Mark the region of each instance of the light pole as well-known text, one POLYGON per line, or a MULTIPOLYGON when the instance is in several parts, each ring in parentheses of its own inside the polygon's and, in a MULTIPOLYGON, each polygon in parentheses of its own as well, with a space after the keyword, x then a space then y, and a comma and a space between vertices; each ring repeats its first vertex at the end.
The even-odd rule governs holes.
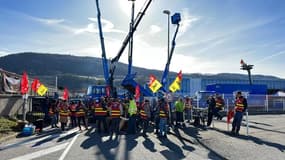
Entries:
POLYGON ((170 40, 170 36, 169 38, 170 32, 170 13, 172 13, 168 10, 164 10, 163 13, 166 14, 167 14, 168 18, 168 45, 167 54, 169 59, 170 54, 169 56, 170 52, 169 54, 170 50, 169 52, 170 40))
POLYGON ((251 72, 251 68, 252 70, 254 65, 251 65, 246 63, 241 59, 240 63, 241 65, 241 70, 246 70, 248 73, 249 80, 249 84, 252 85, 251 72))

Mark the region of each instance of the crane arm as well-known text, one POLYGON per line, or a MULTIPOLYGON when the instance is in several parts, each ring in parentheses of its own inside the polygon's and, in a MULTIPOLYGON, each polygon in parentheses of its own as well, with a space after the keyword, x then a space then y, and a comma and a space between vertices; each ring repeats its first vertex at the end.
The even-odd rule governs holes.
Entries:
POLYGON ((172 56, 173 55, 176 44, 175 39, 176 41, 177 34, 180 26, 178 22, 177 25, 176 29, 172 42, 172 46, 170 52, 169 57, 166 64, 163 74, 161 82, 162 84, 163 89, 165 90, 165 88, 164 88, 166 84, 167 79, 166 81, 169 71, 169 67, 171 62, 172 56))
POLYGON ((121 56, 130 40, 130 39, 136 30, 146 11, 153 0, 148 0, 147 4, 146 2, 145 4, 140 11, 136 17, 133 25, 133 29, 131 30, 130 31, 127 36, 126 36, 120 49, 118 53, 111 61, 111 63, 113 63, 118 62, 121 56))
POLYGON ((95 0, 97 9, 97 17, 98 25, 100 40, 101 47, 102 53, 102 61, 104 76, 105 82, 108 84, 106 85, 110 85, 109 76, 108 61, 106 57, 106 53, 104 40, 102 28, 101 18, 101 14, 99 6, 99 0, 95 0))

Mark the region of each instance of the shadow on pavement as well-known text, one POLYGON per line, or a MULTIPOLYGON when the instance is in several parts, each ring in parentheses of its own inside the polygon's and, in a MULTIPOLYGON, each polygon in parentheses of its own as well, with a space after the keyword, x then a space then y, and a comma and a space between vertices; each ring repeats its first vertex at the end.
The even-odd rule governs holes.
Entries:
POLYGON ((143 144, 145 148, 152 152, 157 152, 157 151, 154 147, 155 145, 153 141, 150 140, 152 139, 150 139, 146 136, 144 136, 144 140, 145 139, 142 144, 143 144))
MULTIPOLYGON (((87 136, 89 136, 89 138, 84 141, 80 146, 84 149, 88 149, 92 147, 97 146, 95 156, 94 158, 104 159, 111 160, 116 159, 116 157, 120 149, 119 144, 123 139, 124 136, 120 135, 116 136, 116 137, 111 139, 109 135, 110 134, 102 133, 98 133, 94 131, 91 131, 95 128, 91 128, 84 134, 87 136), (111 152, 112 147, 113 148, 115 148, 115 151, 111 152), (103 139, 105 136, 107 140, 103 141, 103 139)), ((129 155, 129 151, 130 151, 136 146, 138 142, 135 140, 137 137, 137 135, 128 135, 125 137, 126 143, 126 147, 121 147, 124 148, 125 148, 124 153, 121 155, 120 156, 124 155, 124 157, 123 159, 128 160, 130 159, 129 155)), ((121 156, 119 159, 122 159, 121 156)), ((121 149, 120 152, 122 152, 121 149)))
POLYGON ((282 153, 283 152, 285 151, 285 145, 277 143, 266 141, 256 137, 249 135, 250 136, 243 135, 233 136, 230 132, 226 131, 224 131, 214 128, 216 129, 212 129, 215 130, 226 135, 227 135, 240 139, 253 141, 255 143, 261 145, 265 145, 279 149, 282 153))
POLYGON ((212 149, 210 148, 201 141, 202 139, 202 138, 199 133, 199 131, 206 131, 207 129, 203 126, 199 126, 195 127, 188 127, 183 129, 184 133, 191 137, 192 137, 202 146, 209 151, 208 156, 209 159, 220 160, 224 160, 227 159, 212 149))
POLYGON ((164 150, 159 152, 167 159, 173 159, 177 160, 178 159, 183 159, 187 157, 184 155, 182 150, 181 147, 172 142, 166 138, 159 138, 159 139, 161 143, 161 145, 165 146, 169 148, 169 150, 164 150))

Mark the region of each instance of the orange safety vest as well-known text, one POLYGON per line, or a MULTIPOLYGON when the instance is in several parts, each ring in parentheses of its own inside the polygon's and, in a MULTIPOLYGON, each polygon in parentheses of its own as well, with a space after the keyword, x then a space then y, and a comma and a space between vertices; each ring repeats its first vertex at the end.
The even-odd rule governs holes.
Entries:
POLYGON ((165 110, 167 110, 167 106, 163 106, 165 107, 165 109, 164 111, 160 106, 159 113, 159 117, 162 118, 167 118, 168 116, 166 111, 165 110))
POLYGON ((114 103, 112 103, 111 106, 112 110, 111 111, 111 118, 119 118, 121 114, 120 111, 120 107, 119 106, 120 104, 116 102, 114 103))
POLYGON ((107 115, 107 111, 103 109, 103 107, 99 104, 95 104, 94 115, 97 116, 106 116, 107 115))
POLYGON ((185 109, 192 109, 191 101, 189 100, 190 101, 186 101, 185 104, 185 109))
POLYGON ((222 109, 224 104, 224 103, 223 99, 219 98, 217 99, 216 100, 216 108, 222 109))
POLYGON ((50 107, 49 110, 48 114, 49 116, 53 116, 54 114, 52 107, 50 107))
POLYGON ((77 105, 73 104, 69 106, 70 112, 70 116, 76 116, 76 106, 77 105))
POLYGON ((238 112, 243 112, 244 108, 245 107, 243 101, 244 103, 244 98, 238 98, 237 100, 236 98, 235 105, 235 111, 238 112))
POLYGON ((79 117, 85 116, 85 112, 83 107, 81 105, 76 112, 76 116, 79 117))
POLYGON ((69 115, 69 114, 68 110, 62 109, 64 108, 61 108, 59 114, 61 117, 68 117, 69 115))
POLYGON ((143 119, 147 119, 148 118, 146 112, 145 114, 144 106, 146 105, 143 104, 140 111, 140 117, 143 119))

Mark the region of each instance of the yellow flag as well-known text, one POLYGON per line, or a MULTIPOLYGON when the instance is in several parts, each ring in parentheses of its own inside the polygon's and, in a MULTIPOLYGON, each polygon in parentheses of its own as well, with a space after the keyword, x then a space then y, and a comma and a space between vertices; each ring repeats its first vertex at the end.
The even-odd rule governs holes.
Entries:
POLYGON ((46 88, 42 83, 38 89, 37 88, 37 93, 41 96, 43 96, 48 90, 47 86, 46 88))
POLYGON ((150 77, 149 87, 152 91, 154 93, 158 91, 162 85, 161 84, 152 74, 150 77))
POLYGON ((181 89, 180 85, 181 87, 182 75, 182 71, 180 71, 175 79, 169 87, 169 90, 172 92, 176 92, 176 91, 181 89))

